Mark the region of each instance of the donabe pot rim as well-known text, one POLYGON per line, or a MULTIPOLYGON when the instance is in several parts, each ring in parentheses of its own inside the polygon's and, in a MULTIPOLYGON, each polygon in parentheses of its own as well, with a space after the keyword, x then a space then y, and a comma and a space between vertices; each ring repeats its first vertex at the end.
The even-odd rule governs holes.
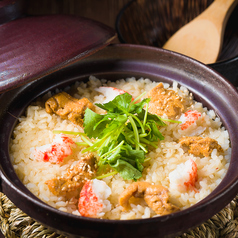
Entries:
POLYGON ((208 219, 227 205, 235 196, 238 190, 238 166, 236 166, 235 156, 238 152, 238 147, 234 145, 238 142, 238 123, 235 116, 238 109, 238 95, 236 89, 226 80, 220 75, 207 66, 185 56, 165 50, 147 46, 125 45, 116 44, 118 45, 111 45, 91 56, 67 68, 17 89, 5 93, 1 95, 0 100, 3 106, 0 111, 0 123, 7 125, 0 128, 1 139, 0 140, 1 149, 0 154, 2 158, 0 162, 1 168, 2 190, 16 206, 41 223, 63 234, 76 236, 97 237, 102 235, 105 237, 124 237, 126 234, 134 237, 160 237, 172 235, 186 231, 188 228, 196 226, 208 219), (80 217, 60 211, 46 204, 34 196, 21 182, 16 175, 10 161, 8 146, 11 134, 19 116, 23 113, 26 107, 39 96, 45 94, 48 90, 52 91, 57 88, 63 88, 78 80, 84 80, 91 74, 97 77, 102 78, 110 79, 110 77, 121 78, 126 75, 131 76, 147 76, 153 80, 160 80, 171 83, 174 80, 178 81, 179 85, 183 85, 195 95, 196 100, 202 101, 217 112, 226 128, 229 132, 232 145, 232 157, 230 166, 227 174, 218 187, 208 196, 198 203, 189 208, 179 212, 164 216, 152 218, 135 220, 106 220, 80 217))

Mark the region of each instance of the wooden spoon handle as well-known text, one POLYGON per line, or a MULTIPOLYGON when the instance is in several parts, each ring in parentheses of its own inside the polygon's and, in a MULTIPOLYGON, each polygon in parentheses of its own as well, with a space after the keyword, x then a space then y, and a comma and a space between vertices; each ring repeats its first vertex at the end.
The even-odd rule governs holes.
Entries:
POLYGON ((238 0, 215 0, 198 18, 203 19, 210 20, 215 25, 219 32, 225 27, 222 26, 226 25, 228 19, 230 15, 234 9, 237 4, 238 4, 238 0))

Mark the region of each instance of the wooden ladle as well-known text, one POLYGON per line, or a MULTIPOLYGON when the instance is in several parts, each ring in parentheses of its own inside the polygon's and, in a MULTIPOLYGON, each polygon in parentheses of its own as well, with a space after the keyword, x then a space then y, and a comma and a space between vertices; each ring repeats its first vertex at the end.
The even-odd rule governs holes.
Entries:
POLYGON ((224 32, 227 21, 232 11, 238 3, 238 0, 215 0, 205 11, 183 27, 174 34, 165 44, 163 48, 183 54, 189 56, 206 64, 213 63, 217 60, 222 45, 224 32))

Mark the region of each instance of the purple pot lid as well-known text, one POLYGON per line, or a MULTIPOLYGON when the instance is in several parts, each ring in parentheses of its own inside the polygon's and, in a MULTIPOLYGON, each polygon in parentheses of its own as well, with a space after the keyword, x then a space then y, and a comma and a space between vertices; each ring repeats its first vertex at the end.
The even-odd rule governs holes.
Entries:
POLYGON ((89 19, 67 15, 50 15, 46 16, 26 17, 11 21, 4 24, 0 25, 0 93, 4 92, 42 77, 60 69, 85 57, 108 45, 116 36, 115 31, 109 27, 95 21, 89 19))

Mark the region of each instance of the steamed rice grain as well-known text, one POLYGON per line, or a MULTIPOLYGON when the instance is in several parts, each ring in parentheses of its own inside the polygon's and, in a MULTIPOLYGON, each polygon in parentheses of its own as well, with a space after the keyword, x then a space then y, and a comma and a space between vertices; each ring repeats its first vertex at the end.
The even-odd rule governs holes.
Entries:
MULTIPOLYGON (((170 87, 184 97, 187 108, 193 110, 197 110, 202 114, 201 118, 186 130, 181 130, 180 125, 176 123, 168 123, 167 126, 160 129, 165 138, 163 141, 158 142, 158 148, 152 150, 145 156, 149 159, 145 163, 145 167, 142 178, 138 181, 146 181, 155 184, 162 185, 169 188, 170 197, 170 201, 182 209, 187 208, 198 202, 211 193, 221 181, 225 175, 229 166, 231 150, 230 146, 229 135, 214 111, 203 107, 201 103, 194 101, 192 96, 188 90, 182 86, 179 89, 177 81, 170 87), (216 139, 224 151, 224 155, 218 154, 215 148, 210 156, 200 158, 184 152, 177 140, 183 136, 195 136, 193 135, 216 139), (198 180, 196 182, 196 187, 198 191, 190 190, 179 191, 171 182, 170 177, 174 176, 173 180, 177 182, 175 172, 176 168, 183 165, 190 159, 194 161, 197 165, 198 180)), ((26 115, 19 118, 19 124, 15 127, 10 144, 10 149, 11 159, 15 170, 20 179, 30 191, 46 203, 62 211, 71 213, 76 215, 80 215, 77 209, 78 203, 78 198, 73 198, 69 201, 64 197, 58 198, 50 192, 45 182, 58 176, 64 174, 67 169, 78 161, 82 155, 78 150, 75 157, 71 155, 61 164, 52 164, 48 162, 36 161, 31 156, 31 149, 37 147, 52 143, 54 137, 53 130, 80 131, 83 129, 66 120, 62 120, 60 117, 46 113, 43 102, 52 95, 49 92, 41 99, 29 106, 26 111, 26 115)), ((92 103, 101 103, 106 100, 105 96, 94 90, 102 86, 108 86, 113 87, 127 91, 135 98, 145 91, 147 92, 159 83, 150 80, 141 78, 137 80, 133 78, 124 79, 113 82, 98 79, 92 76, 87 83, 81 82, 77 82, 71 88, 67 87, 66 91, 76 98, 87 97, 92 103)), ((118 204, 118 197, 128 185, 134 181, 126 181, 121 178, 119 174, 102 179, 111 189, 111 194, 108 198, 111 208, 110 210, 106 210, 102 218, 109 219, 134 219, 147 218, 156 216, 155 212, 149 208, 143 199, 133 198, 131 202, 131 210, 124 212, 118 204)), ((74 142, 81 141, 81 137, 76 137, 74 142)), ((170 84, 164 83, 164 88, 169 88, 170 84)))

